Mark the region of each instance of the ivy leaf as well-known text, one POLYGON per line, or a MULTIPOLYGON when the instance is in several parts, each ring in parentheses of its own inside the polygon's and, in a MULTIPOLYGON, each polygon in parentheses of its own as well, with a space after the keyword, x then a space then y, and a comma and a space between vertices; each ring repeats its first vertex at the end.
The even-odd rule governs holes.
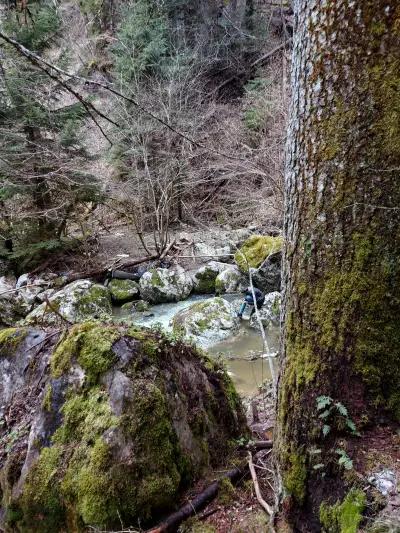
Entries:
POLYGON ((348 415, 348 411, 346 407, 340 402, 336 402, 335 405, 335 406, 338 411, 342 416, 347 417, 348 415))
POLYGON ((331 405, 333 399, 328 396, 318 396, 316 400, 317 406, 317 410, 319 411, 330 405, 331 405))
POLYGON ((328 425, 323 425, 322 430, 323 436, 325 437, 329 434, 331 427, 328 425))
POLYGON ((314 471, 315 470, 318 470, 324 468, 325 465, 322 463, 320 463, 313 466, 314 471))

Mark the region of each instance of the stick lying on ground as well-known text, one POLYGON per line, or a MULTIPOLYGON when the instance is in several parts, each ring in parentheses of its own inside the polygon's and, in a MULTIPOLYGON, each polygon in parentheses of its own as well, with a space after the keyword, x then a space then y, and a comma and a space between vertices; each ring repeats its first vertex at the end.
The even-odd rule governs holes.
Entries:
POLYGON ((172 514, 156 527, 146 532, 149 533, 171 533, 176 531, 181 523, 196 514, 217 496, 220 486, 221 480, 228 479, 233 482, 238 480, 246 473, 247 465, 242 468, 236 468, 229 471, 221 478, 210 485, 196 497, 176 512, 172 514))
POLYGON ((253 462, 251 452, 248 452, 248 463, 257 499, 259 503, 267 513, 269 516, 273 516, 274 509, 263 499, 259 486, 258 481, 253 462))

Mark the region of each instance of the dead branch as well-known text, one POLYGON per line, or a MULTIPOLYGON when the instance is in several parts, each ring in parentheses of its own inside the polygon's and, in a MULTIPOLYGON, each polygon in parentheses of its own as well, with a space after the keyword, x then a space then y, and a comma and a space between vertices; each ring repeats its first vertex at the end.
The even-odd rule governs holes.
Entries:
POLYGON ((274 514, 273 508, 263 499, 259 486, 258 481, 253 462, 251 452, 248 452, 248 464, 252 479, 257 499, 257 500, 261 506, 266 512, 270 517, 274 514))
POLYGON ((214 482, 192 500, 176 512, 172 514, 156 527, 146 532, 149 533, 163 533, 174 532, 182 522, 194 515, 214 499, 218 494, 221 481, 228 478, 232 483, 238 480, 244 475, 246 469, 248 468, 245 467, 241 468, 236 468, 229 471, 222 477, 214 482))

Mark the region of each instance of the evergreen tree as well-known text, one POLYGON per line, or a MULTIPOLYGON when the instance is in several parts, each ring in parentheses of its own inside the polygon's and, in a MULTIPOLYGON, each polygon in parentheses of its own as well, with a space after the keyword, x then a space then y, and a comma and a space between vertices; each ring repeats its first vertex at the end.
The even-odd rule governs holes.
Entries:
MULTIPOLYGON (((0 232, 2 237, 13 241, 13 250, 5 255, 23 270, 50 252, 64 247, 63 235, 72 218, 78 219, 80 209, 88 202, 97 201, 99 194, 97 181, 85 169, 88 156, 79 137, 79 131, 85 118, 85 111, 79 102, 71 101, 59 85, 8 47, 3 48, 0 101, 0 199, 1 205, 0 232)), ((54 4, 41 2, 29 7, 29 15, 17 14, 15 10, 8 9, 5 24, 5 31, 33 51, 44 53, 56 37, 60 22, 54 4)))

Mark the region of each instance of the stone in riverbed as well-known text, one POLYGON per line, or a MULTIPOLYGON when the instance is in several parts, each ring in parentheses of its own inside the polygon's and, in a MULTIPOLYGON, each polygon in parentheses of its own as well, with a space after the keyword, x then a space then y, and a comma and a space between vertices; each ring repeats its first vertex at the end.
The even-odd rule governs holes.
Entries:
POLYGON ((130 302, 126 303, 121 306, 121 309, 124 310, 132 312, 144 312, 148 311, 150 306, 149 303, 143 300, 139 300, 139 301, 130 302))
MULTIPOLYGON (((264 305, 259 311, 260 318, 262 323, 265 328, 271 325, 278 326, 280 321, 281 297, 281 293, 277 292, 272 292, 266 295, 264 305)), ((249 325, 255 329, 259 329, 259 325, 256 314, 253 314, 250 320, 249 325)))
POLYGON ((116 304, 122 304, 133 300, 138 298, 139 294, 139 284, 132 280, 116 279, 112 279, 108 285, 108 288, 111 294, 112 301, 116 304))
POLYGON ((193 283, 191 278, 182 267, 178 266, 167 269, 161 268, 151 269, 143 274, 139 283, 141 297, 147 301, 154 304, 180 301, 186 299, 190 294, 193 287, 193 283))
POLYGON ((265 261, 268 256, 281 250, 283 241, 281 237, 277 237, 261 235, 253 235, 248 239, 247 239, 239 250, 235 254, 235 261, 241 272, 246 273, 249 267, 253 268, 257 268, 265 261))
POLYGON ((215 297, 199 302, 194 303, 189 307, 177 313, 172 319, 173 333, 180 334, 202 346, 206 346, 224 339, 230 336, 238 330, 239 325, 239 321, 235 315, 233 307, 225 300, 219 297, 215 297))
POLYGON ((87 280, 78 280, 68 285, 49 298, 50 304, 59 314, 55 312, 44 302, 27 315, 23 323, 27 325, 33 325, 37 324, 48 326, 63 324, 60 314, 69 321, 75 323, 95 318, 104 319, 110 318, 112 311, 110 291, 105 287, 87 280))
POLYGON ((229 293, 233 293, 244 289, 248 284, 248 280, 246 276, 240 272, 238 268, 234 265, 227 266, 227 268, 221 271, 218 275, 215 280, 215 290, 217 294, 229 293))
POLYGON ((281 290, 281 274, 282 252, 278 250, 278 252, 270 254, 265 261, 261 265, 253 274, 253 279, 254 285, 265 293, 275 292, 281 290))
POLYGON ((229 265, 215 261, 211 261, 205 265, 204 265, 197 270, 193 277, 194 291, 199 294, 211 294, 215 293, 215 281, 221 270, 229 266, 229 265))

